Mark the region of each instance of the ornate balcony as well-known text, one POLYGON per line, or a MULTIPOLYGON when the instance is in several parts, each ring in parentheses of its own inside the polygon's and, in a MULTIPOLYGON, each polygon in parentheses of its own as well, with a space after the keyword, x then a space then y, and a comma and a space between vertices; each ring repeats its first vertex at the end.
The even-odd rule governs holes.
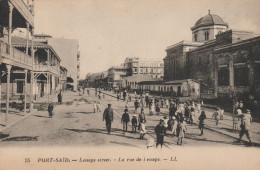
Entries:
POLYGON ((24 68, 30 70, 32 69, 32 60, 31 56, 27 55, 23 52, 16 49, 12 47, 11 48, 10 52, 9 49, 9 45, 5 43, 2 41, 0 41, 0 47, 1 51, 2 63, 4 63, 19 67, 24 68))

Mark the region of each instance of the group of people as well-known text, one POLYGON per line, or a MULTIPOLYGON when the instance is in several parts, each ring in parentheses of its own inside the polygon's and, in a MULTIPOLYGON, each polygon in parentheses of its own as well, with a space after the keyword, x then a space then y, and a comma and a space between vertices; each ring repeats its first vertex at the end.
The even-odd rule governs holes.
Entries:
MULTIPOLYGON (((160 114, 160 108, 164 107, 169 108, 169 114, 160 119, 158 125, 156 125, 154 130, 156 135, 156 148, 160 145, 163 146, 164 141, 164 137, 169 130, 170 135, 178 137, 177 145, 182 145, 184 137, 187 132, 187 123, 193 124, 196 117, 199 121, 198 127, 200 131, 201 137, 204 133, 205 121, 207 118, 205 111, 202 109, 203 101, 197 101, 195 102, 191 100, 182 102, 177 98, 174 102, 172 99, 165 99, 162 97, 149 97, 149 95, 145 95, 135 96, 134 105, 135 108, 134 113, 138 113, 138 109, 140 108, 140 113, 138 117, 134 114, 131 119, 128 113, 128 107, 127 105, 129 101, 128 94, 123 92, 123 98, 126 102, 125 109, 121 119, 121 123, 123 124, 123 128, 124 134, 128 131, 128 128, 130 121, 132 126, 132 133, 137 133, 137 129, 140 135, 140 139, 144 139, 145 134, 147 133, 145 124, 146 125, 147 121, 144 112, 144 107, 149 107, 149 111, 150 115, 155 114, 152 112, 156 111, 157 114, 160 114)), ((241 122, 240 127, 241 129, 238 141, 236 142, 240 142, 245 133, 251 145, 252 143, 249 132, 250 128, 250 123, 252 122, 252 118, 249 110, 244 107, 242 102, 237 102, 234 107, 235 112, 234 116, 237 122, 240 120, 241 122)), ((220 121, 224 119, 224 109, 221 107, 217 107, 216 111, 213 113, 212 118, 214 118, 217 126, 218 126, 220 121)), ((103 118, 106 122, 108 132, 110 135, 111 129, 111 116, 105 116, 111 114, 111 103, 109 106, 104 112, 103 118)))

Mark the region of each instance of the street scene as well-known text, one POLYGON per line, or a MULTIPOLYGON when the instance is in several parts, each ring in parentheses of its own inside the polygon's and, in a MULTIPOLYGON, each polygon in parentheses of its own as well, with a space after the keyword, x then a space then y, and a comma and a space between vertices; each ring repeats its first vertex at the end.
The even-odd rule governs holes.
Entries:
MULTIPOLYGON (((259 0, 250 1, 244 0, 183 1, 177 0, 159 2, 155 0, 101 0, 97 1, 89 0, 82 1, 78 0, 0 0, 0 169, 7 169, 3 162, 7 164, 9 156, 15 157, 9 149, 19 153, 23 164, 35 167, 34 163, 50 162, 52 155, 46 155, 51 158, 24 156, 31 149, 53 152, 61 157, 62 148, 78 148, 87 155, 87 159, 62 157, 60 162, 87 162, 99 154, 107 154, 106 157, 100 158, 98 162, 123 162, 120 156, 124 155, 137 154, 130 161, 175 162, 178 168, 199 169, 204 159, 212 159, 201 169, 247 169, 247 164, 239 165, 245 162, 252 163, 248 168, 259 169, 260 164, 254 160, 259 157, 260 141, 260 30, 259 0), (234 161, 228 160, 228 166, 224 168, 225 155, 230 153, 234 161), (140 159, 140 153, 146 156, 156 155, 156 157, 140 159), (176 154, 164 158, 161 153, 176 154), (189 167, 189 162, 198 166, 189 167), (230 168, 235 161, 240 163, 230 168), (237 158, 240 154, 245 157, 237 158)), ((150 164, 143 169, 169 169, 172 165, 154 167, 150 164)), ((9 169, 17 169, 10 166, 9 169)))

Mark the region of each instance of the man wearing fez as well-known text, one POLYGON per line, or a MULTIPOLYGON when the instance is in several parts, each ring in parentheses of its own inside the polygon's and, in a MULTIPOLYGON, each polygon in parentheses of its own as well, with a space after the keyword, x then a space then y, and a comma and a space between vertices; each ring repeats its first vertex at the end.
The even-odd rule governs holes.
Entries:
POLYGON ((106 123, 106 127, 109 135, 111 132, 111 126, 113 119, 113 109, 111 108, 111 104, 108 104, 108 107, 104 110, 103 117, 103 122, 105 119, 106 123))

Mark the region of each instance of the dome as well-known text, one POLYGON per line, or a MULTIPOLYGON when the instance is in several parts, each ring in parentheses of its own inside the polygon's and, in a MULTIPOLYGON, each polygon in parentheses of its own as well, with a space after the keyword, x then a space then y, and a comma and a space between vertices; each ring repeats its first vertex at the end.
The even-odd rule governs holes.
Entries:
POLYGON ((205 26, 217 25, 228 26, 227 23, 225 23, 222 19, 222 18, 217 15, 211 14, 209 12, 209 14, 201 18, 195 23, 194 27, 190 28, 193 30, 200 27, 205 26))

